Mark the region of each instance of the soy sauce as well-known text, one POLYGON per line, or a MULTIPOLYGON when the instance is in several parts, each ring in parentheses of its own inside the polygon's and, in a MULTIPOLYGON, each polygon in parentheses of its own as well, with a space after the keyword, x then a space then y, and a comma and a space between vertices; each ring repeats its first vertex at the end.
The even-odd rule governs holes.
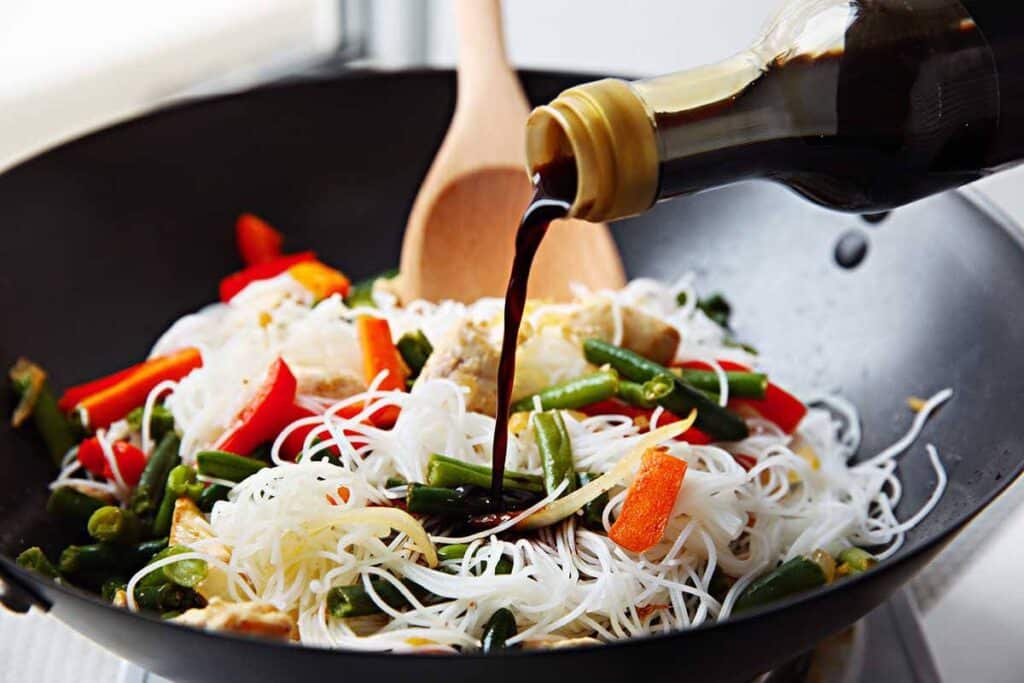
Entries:
POLYGON ((524 214, 516 235, 514 259, 505 297, 503 338, 500 357, 497 384, 497 410, 492 449, 492 498, 500 509, 502 486, 508 443, 508 422, 515 372, 515 361, 518 335, 526 301, 529 273, 538 248, 552 221, 567 216, 576 192, 575 164, 559 161, 539 171, 534 178, 534 194, 524 214))

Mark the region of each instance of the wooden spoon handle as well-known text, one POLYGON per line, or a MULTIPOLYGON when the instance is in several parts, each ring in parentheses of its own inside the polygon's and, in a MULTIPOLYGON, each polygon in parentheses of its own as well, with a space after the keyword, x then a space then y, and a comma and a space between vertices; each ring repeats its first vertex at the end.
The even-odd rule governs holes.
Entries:
POLYGON ((455 9, 457 23, 459 56, 458 61, 458 81, 460 96, 464 93, 483 93, 486 89, 487 81, 502 72, 511 72, 506 54, 502 23, 502 10, 500 0, 456 0, 455 9))

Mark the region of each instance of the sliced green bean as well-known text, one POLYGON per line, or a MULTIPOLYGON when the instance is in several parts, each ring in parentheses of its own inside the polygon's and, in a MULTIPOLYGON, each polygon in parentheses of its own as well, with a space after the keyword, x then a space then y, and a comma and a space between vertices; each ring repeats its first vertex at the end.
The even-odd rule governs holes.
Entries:
POLYGON ((739 597, 734 606, 733 613, 739 613, 746 610, 764 606, 784 598, 801 593, 826 584, 827 578, 823 569, 819 564, 805 557, 799 556, 788 561, 752 582, 739 597))
POLYGON ((657 405, 657 401, 646 399, 644 384, 623 379, 619 381, 617 397, 624 402, 634 407, 649 410, 654 409, 657 405))
MULTIPOLYGON (((165 435, 173 430, 175 426, 174 417, 170 410, 161 404, 155 404, 150 414, 150 435, 153 440, 159 442, 165 435)), ((143 420, 144 406, 139 406, 131 411, 125 418, 129 426, 135 431, 141 433, 143 420)))
MULTIPOLYGON (((464 517, 489 513, 495 509, 489 489, 476 486, 463 486, 452 488, 431 487, 414 484, 409 486, 406 497, 406 505, 408 510, 413 513, 443 516, 457 516, 464 517)), ((540 498, 539 494, 527 491, 506 488, 502 493, 502 502, 504 509, 522 509, 537 502, 540 498)))
POLYGON ((588 361, 595 364, 609 364, 630 381, 644 383, 660 375, 670 377, 675 385, 673 392, 657 402, 674 414, 684 417, 693 409, 697 409, 696 426, 714 438, 729 441, 741 440, 749 434, 746 423, 738 416, 719 406, 697 389, 691 386, 664 367, 628 350, 607 343, 598 339, 589 339, 584 342, 584 352, 588 361))
POLYGON ((12 420, 13 426, 18 427, 28 415, 30 415, 55 464, 59 467, 64 457, 74 444, 73 433, 69 422, 59 406, 46 380, 46 373, 37 365, 21 357, 11 369, 9 373, 13 388, 21 399, 12 420))
POLYGON ((202 607, 206 605, 205 599, 194 590, 171 583, 142 586, 138 584, 134 590, 136 602, 141 608, 163 613, 184 611, 193 607, 202 607))
POLYGON ((511 412, 525 412, 534 410, 534 397, 540 397, 541 410, 566 409, 578 409, 607 399, 615 395, 619 382, 618 372, 606 369, 548 387, 536 394, 521 399, 513 404, 511 412))
POLYGON ((878 561, 873 555, 862 549, 857 547, 848 547, 839 552, 836 559, 838 565, 837 570, 838 574, 842 576, 857 574, 864 572, 876 565, 878 561))
MULTIPOLYGON (((169 582, 185 588, 194 588, 205 579, 208 573, 208 563, 201 559, 185 559, 165 565, 147 574, 139 582, 139 586, 151 586, 169 582)), ((147 564, 152 564, 160 560, 193 551, 186 546, 175 545, 166 548, 155 555, 147 564)))
MULTIPOLYGON (((334 618, 349 618, 377 614, 382 611, 361 582, 353 585, 331 587, 327 594, 327 610, 334 618)), ((373 590, 390 607, 399 609, 409 606, 408 600, 392 582, 382 578, 375 578, 370 581, 373 590)), ((421 587, 407 580, 402 582, 416 598, 422 600, 429 594, 421 587)))
POLYGON ((102 507, 96 510, 90 517, 87 524, 87 530, 90 536, 101 542, 128 544, 136 543, 143 534, 144 526, 140 518, 131 511, 110 505, 102 507))
MULTIPOLYGON (((437 549, 438 556, 442 561, 449 560, 460 560, 464 558, 470 544, 452 544, 437 549)), ((503 556, 498 559, 495 569, 495 574, 500 575, 510 575, 513 567, 512 561, 503 556)), ((477 569, 482 571, 482 567, 477 566, 477 569)))
POLYGON ((168 474, 180 461, 179 453, 180 439, 172 430, 160 437, 158 444, 147 462, 129 502, 129 508, 139 516, 148 516, 154 514, 158 509, 163 495, 168 474))
MULTIPOLYGON (((730 396, 742 398, 764 399, 768 384, 768 379, 765 374, 753 372, 735 371, 726 371, 725 373, 730 396)), ((681 369, 679 373, 683 381, 700 390, 719 394, 720 384, 718 375, 713 371, 690 369, 681 369)))
POLYGON ((420 329, 402 335, 396 344, 397 349, 403 360, 412 372, 412 377, 417 377, 426 363, 433 351, 433 347, 425 335, 420 329))
POLYGON ((551 496, 563 482, 569 482, 562 493, 568 493, 576 489, 576 481, 570 437, 560 413, 555 411, 540 413, 535 413, 531 419, 535 439, 540 453, 544 476, 545 490, 551 496))
POLYGON ((60 574, 57 569, 46 556, 42 549, 36 546, 27 549, 18 555, 16 559, 17 565, 23 568, 32 570, 50 578, 56 579, 60 578, 60 574))
POLYGON ((169 532, 173 518, 174 507, 178 498, 184 496, 197 500, 202 493, 204 485, 196 480, 196 470, 186 465, 177 465, 171 469, 168 474, 163 497, 153 523, 153 533, 162 536, 169 532))
POLYGON ((71 522, 75 522, 84 526, 95 511, 106 505, 104 501, 81 492, 69 486, 62 486, 53 490, 48 500, 46 508, 48 512, 59 516, 71 522))
POLYGON ((515 618, 512 612, 506 608, 499 608, 490 618, 484 626, 481 638, 482 652, 489 653, 509 649, 508 640, 516 635, 518 629, 515 618))
POLYGON ((198 506, 202 511, 207 513, 211 512, 216 502, 227 500, 231 488, 218 484, 214 484, 206 487, 196 501, 198 506))
MULTIPOLYGON (((594 531, 604 531, 603 512, 609 501, 608 493, 604 492, 589 502, 585 504, 581 511, 583 525, 587 528, 594 531)), ((586 472, 581 472, 576 475, 581 486, 585 485, 602 475, 586 472)))
POLYGON ((232 481, 237 483, 242 481, 258 471, 267 467, 267 463, 256 459, 222 451, 209 450, 199 452, 196 456, 197 465, 199 473, 205 476, 232 481))
MULTIPOLYGON (((428 462, 427 471, 427 484, 436 487, 453 488, 464 485, 471 485, 489 488, 491 485, 492 469, 487 466, 469 463, 439 454, 433 454, 428 462)), ((539 493, 545 491, 543 480, 540 476, 506 470, 503 477, 503 488, 525 490, 539 493)))

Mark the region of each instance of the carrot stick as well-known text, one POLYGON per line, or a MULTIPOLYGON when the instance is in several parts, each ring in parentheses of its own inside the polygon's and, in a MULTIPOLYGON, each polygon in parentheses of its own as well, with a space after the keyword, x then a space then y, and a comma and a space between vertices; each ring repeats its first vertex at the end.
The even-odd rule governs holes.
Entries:
POLYGON ((192 348, 187 348, 172 354, 151 359, 142 364, 124 378, 102 390, 83 399, 74 407, 82 415, 83 423, 92 429, 102 428, 125 416, 133 409, 143 404, 151 390, 162 381, 169 380, 178 381, 203 364, 199 350, 192 348))
POLYGON ((620 514, 610 529, 609 537, 621 547, 634 552, 644 552, 658 543, 663 535, 687 469, 687 463, 670 455, 665 448, 652 448, 644 453, 639 470, 629 489, 620 514))
POLYGON ((386 319, 369 316, 360 316, 356 322, 359 341, 363 356, 364 378, 369 385, 379 373, 386 370, 387 375, 380 384, 381 390, 405 390, 408 372, 392 339, 389 325, 386 319))

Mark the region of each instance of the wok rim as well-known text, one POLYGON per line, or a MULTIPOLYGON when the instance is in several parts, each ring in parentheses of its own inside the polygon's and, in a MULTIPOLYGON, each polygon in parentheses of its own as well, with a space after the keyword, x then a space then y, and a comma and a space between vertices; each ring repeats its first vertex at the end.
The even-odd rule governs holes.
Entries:
MULTIPOLYGON (((365 659, 400 660, 404 662, 433 661, 443 658, 476 663, 509 658, 541 658, 641 647, 712 630, 729 628, 759 619, 770 614, 822 601, 835 592, 873 579, 876 573, 894 570, 949 542, 1013 484, 1024 479, 1023 459, 969 511, 958 513, 936 537, 903 546, 894 557, 885 560, 868 572, 734 616, 724 621, 708 621, 699 625, 663 633, 645 635, 560 650, 553 649, 513 650, 495 654, 395 652, 379 650, 361 650, 272 640, 227 632, 211 631, 169 621, 145 612, 134 612, 112 605, 90 591, 58 583, 20 567, 7 554, 0 554, 0 580, 13 581, 16 590, 25 590, 40 609, 49 613, 56 603, 43 596, 50 591, 85 601, 118 614, 177 629, 218 642, 256 643, 285 652, 308 651, 314 654, 365 659)), ((396 80, 410 78, 446 76, 454 79, 455 70, 435 68, 379 68, 361 67, 341 72, 301 74, 262 84, 212 95, 194 95, 156 106, 37 150, 0 171, 0 178, 51 153, 72 148, 101 136, 192 109, 258 94, 278 92, 351 80, 396 80)), ((982 214, 1012 239, 1019 249, 1024 250, 1024 230, 1012 218, 972 186, 947 192, 971 209, 982 214)), ((605 77, 601 74, 540 69, 518 69, 519 75, 578 80, 605 77)))

